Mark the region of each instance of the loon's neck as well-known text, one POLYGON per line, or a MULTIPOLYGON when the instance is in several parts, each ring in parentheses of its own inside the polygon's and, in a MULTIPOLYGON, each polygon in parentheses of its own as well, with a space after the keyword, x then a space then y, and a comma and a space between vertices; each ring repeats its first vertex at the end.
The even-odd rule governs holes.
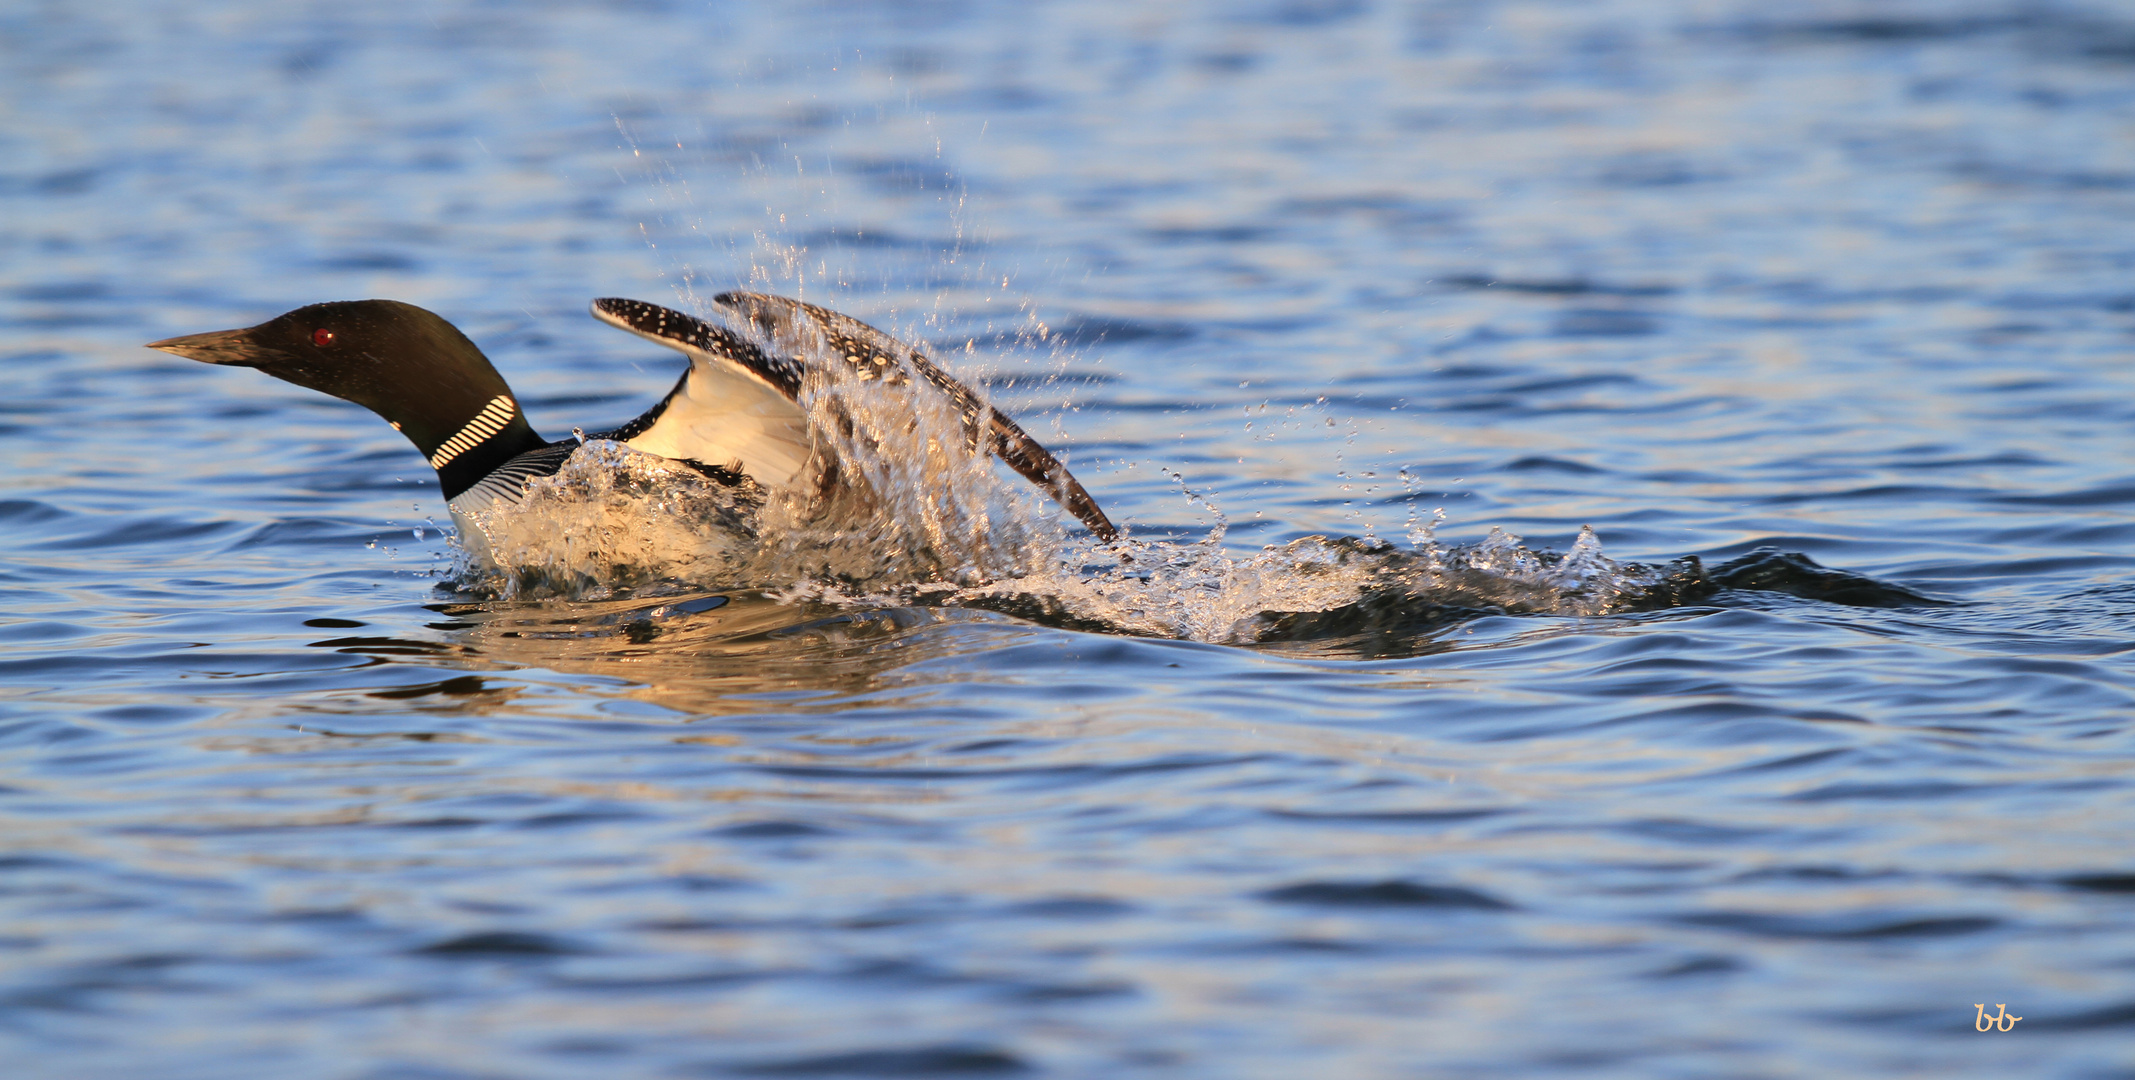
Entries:
POLYGON ((526 421, 514 397, 507 390, 493 396, 455 427, 446 430, 442 425, 424 424, 420 433, 399 422, 393 423, 425 456, 436 471, 444 499, 451 501, 509 460, 527 452, 549 445, 526 421))

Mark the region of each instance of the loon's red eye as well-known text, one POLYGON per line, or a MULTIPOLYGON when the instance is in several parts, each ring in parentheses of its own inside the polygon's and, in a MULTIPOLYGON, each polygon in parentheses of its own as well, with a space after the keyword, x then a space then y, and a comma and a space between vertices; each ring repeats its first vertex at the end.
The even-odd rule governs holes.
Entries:
POLYGON ((323 348, 333 344, 336 335, 330 330, 321 328, 313 331, 312 338, 315 345, 323 348))

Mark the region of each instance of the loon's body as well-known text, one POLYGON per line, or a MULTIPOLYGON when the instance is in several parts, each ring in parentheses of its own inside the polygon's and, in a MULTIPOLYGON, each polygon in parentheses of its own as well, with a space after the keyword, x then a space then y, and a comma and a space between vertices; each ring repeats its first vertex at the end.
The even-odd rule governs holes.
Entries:
POLYGON ((682 352, 692 364, 661 402, 623 427, 555 443, 543 438, 528 424, 515 395, 474 343, 441 317, 413 305, 383 300, 323 303, 300 308, 251 328, 166 339, 148 347, 211 363, 247 367, 366 406, 409 439, 436 470, 443 495, 456 518, 521 498, 531 480, 557 473, 586 441, 604 439, 679 462, 748 496, 826 497, 841 481, 833 440, 812 427, 806 395, 835 383, 857 381, 945 394, 973 447, 984 447, 1055 498, 1101 539, 1111 541, 1118 532, 1074 477, 1041 444, 916 350, 863 323, 813 305, 760 294, 726 293, 714 299, 721 312, 749 327, 742 334, 657 305, 626 299, 600 299, 591 306, 597 318, 682 352))

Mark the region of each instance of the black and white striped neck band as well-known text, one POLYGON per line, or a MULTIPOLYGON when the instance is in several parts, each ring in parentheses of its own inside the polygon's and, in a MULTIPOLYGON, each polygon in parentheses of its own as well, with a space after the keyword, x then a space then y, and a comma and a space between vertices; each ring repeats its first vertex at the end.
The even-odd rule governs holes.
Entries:
POLYGON ((433 468, 440 469, 466 451, 480 444, 510 423, 515 413, 515 402, 507 395, 498 395, 485 406, 480 413, 441 445, 428 459, 433 468))

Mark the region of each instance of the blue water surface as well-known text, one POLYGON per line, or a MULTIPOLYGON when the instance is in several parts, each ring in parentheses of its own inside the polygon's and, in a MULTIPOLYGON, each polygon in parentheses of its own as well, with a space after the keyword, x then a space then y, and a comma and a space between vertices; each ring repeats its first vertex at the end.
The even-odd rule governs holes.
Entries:
POLYGON ((1251 0, 1245 3, 112 3, 0 10, 0 1056, 10 1077, 389 1078, 791 1076, 1487 1077, 2135 1076, 2135 58, 2135 15, 2117 3, 1872 0, 1251 0), (736 286, 803 296, 922 341, 1062 453, 1109 512, 1144 537, 1222 538, 1237 557, 1313 534, 1401 537, 1442 509, 1439 541, 1472 544, 1496 527, 1562 551, 1587 524, 1617 560, 1723 562, 1768 545, 1942 602, 1878 608, 1743 588, 1662 610, 1583 618, 1486 612, 1385 636, 1237 645, 1087 631, 969 607, 843 606, 761 596, 483 603, 449 591, 445 510, 422 458, 367 411, 278 381, 141 349, 149 339, 250 324, 304 303, 382 295, 436 309, 483 345, 549 436, 624 421, 666 392, 681 361, 585 317, 595 295, 684 306, 736 286), (2009 1032, 1976 1030, 1979 1004, 2024 1017, 2009 1032))

